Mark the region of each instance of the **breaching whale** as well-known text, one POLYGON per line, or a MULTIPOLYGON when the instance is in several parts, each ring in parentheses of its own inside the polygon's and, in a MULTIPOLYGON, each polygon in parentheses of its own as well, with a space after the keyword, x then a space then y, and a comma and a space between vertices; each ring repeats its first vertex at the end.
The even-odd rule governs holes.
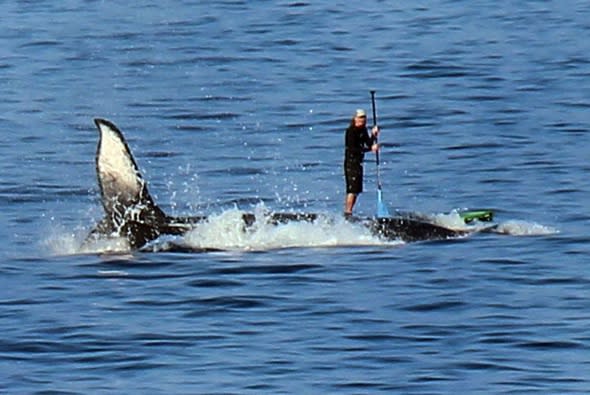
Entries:
MULTIPOLYGON (((129 147, 122 133, 114 123, 97 117, 94 121, 98 129, 99 137, 96 154, 96 171, 104 213, 104 217, 88 235, 87 241, 112 238, 125 238, 132 249, 138 249, 162 235, 182 235, 193 229, 197 224, 207 220, 206 216, 177 217, 168 215, 157 205, 149 192, 147 183, 140 172, 129 147)), ((399 239, 407 242, 448 239, 463 236, 473 232, 466 230, 455 230, 431 223, 419 218, 401 216, 381 218, 351 218, 350 220, 364 225, 375 235, 388 240, 399 239)), ((269 224, 277 224, 298 221, 315 222, 320 215, 313 213, 274 212, 264 217, 269 224)), ((242 216, 245 229, 252 226, 257 219, 255 215, 247 213, 242 216)))

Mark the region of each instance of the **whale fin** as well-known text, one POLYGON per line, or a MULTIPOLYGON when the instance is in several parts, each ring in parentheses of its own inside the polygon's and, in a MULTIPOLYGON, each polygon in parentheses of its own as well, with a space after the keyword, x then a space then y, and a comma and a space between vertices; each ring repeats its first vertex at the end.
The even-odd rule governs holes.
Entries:
POLYGON ((140 172, 127 143, 120 130, 110 121, 98 118, 94 120, 99 132, 99 141, 96 154, 96 170, 105 217, 91 233, 91 237, 125 237, 129 242, 130 247, 137 248, 158 237, 161 233, 162 228, 168 224, 168 217, 155 203, 148 190, 147 184, 140 172))

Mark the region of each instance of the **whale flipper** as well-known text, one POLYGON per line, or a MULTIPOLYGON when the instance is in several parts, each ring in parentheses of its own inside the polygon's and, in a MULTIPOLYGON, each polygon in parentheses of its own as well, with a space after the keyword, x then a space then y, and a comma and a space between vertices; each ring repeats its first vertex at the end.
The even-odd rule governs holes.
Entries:
POLYGON ((169 220, 165 213, 156 205, 147 188, 147 184, 141 174, 127 143, 120 130, 112 122, 98 118, 94 120, 99 132, 99 141, 96 154, 96 171, 101 194, 101 200, 105 215, 103 219, 91 233, 91 237, 122 237, 128 240, 130 247, 137 248, 156 238, 162 233, 161 229, 167 225, 169 220))

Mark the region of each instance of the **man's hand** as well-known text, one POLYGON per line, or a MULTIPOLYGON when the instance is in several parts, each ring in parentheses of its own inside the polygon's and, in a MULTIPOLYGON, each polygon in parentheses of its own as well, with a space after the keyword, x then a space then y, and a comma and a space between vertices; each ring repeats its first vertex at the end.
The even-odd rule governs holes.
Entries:
POLYGON ((377 138, 380 132, 380 130, 378 126, 376 124, 374 127, 373 125, 372 132, 372 137, 373 135, 376 139, 377 138))

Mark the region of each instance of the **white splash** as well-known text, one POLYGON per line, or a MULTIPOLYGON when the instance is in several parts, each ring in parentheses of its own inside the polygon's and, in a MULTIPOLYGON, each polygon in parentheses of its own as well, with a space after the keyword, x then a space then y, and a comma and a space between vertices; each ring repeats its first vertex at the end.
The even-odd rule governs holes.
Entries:
POLYGON ((64 226, 53 224, 47 232, 47 237, 42 240, 42 245, 53 255, 99 254, 119 254, 131 252, 128 242, 125 238, 115 238, 91 240, 85 242, 90 230, 85 228, 76 228, 73 232, 66 230, 64 226))
MULTIPOLYGON (((402 240, 386 241, 373 235, 367 227, 360 223, 352 223, 335 214, 321 214, 314 222, 298 221, 274 224, 268 222, 268 210, 262 203, 253 210, 256 220, 250 227, 244 224, 243 216, 246 212, 236 208, 225 210, 215 215, 210 215, 207 221, 198 224, 181 239, 187 247, 198 249, 210 249, 248 251, 260 251, 276 249, 300 247, 307 248, 380 245, 393 246, 405 244, 402 240)), ((87 241, 88 228, 79 227, 72 231, 61 225, 52 223, 42 244, 54 255, 97 254, 126 254, 132 252, 125 238, 112 238, 87 241)), ((499 224, 475 221, 469 224, 465 224, 458 211, 442 214, 415 214, 426 220, 447 228, 477 232, 485 231, 516 236, 546 235, 559 233, 558 229, 532 222, 511 220, 499 224)), ((166 235, 154 242, 155 246, 166 244, 166 235)))
MULTIPOLYGON (((211 248, 227 250, 246 250, 250 251, 297 247, 328 247, 354 245, 384 245, 384 241, 372 235, 366 227, 360 224, 352 224, 343 219, 327 215, 321 216, 313 222, 295 221, 282 224, 269 224, 263 208, 257 207, 254 213, 256 218, 255 223, 250 227, 245 227, 242 217, 244 212, 237 209, 231 209, 209 217, 208 221, 198 225, 185 236, 185 243, 194 248, 211 248)), ((388 245, 404 244, 402 242, 387 242, 388 245)))
POLYGON ((40 243, 53 255, 71 255, 79 253, 79 250, 85 236, 78 232, 69 232, 61 226, 55 226, 47 231, 48 236, 40 243))
POLYGON ((516 236, 546 235, 559 233, 559 231, 553 227, 547 226, 533 222, 510 220, 512 221, 507 221, 498 225, 495 230, 497 233, 501 233, 516 236))
POLYGON ((493 228, 493 233, 505 234, 513 236, 526 236, 547 235, 559 233, 559 231, 555 228, 534 222, 519 220, 510 220, 499 223, 481 222, 476 220, 468 224, 465 223, 457 210, 454 210, 449 213, 443 214, 436 214, 429 217, 431 221, 441 226, 453 229, 462 230, 479 231, 493 228))

